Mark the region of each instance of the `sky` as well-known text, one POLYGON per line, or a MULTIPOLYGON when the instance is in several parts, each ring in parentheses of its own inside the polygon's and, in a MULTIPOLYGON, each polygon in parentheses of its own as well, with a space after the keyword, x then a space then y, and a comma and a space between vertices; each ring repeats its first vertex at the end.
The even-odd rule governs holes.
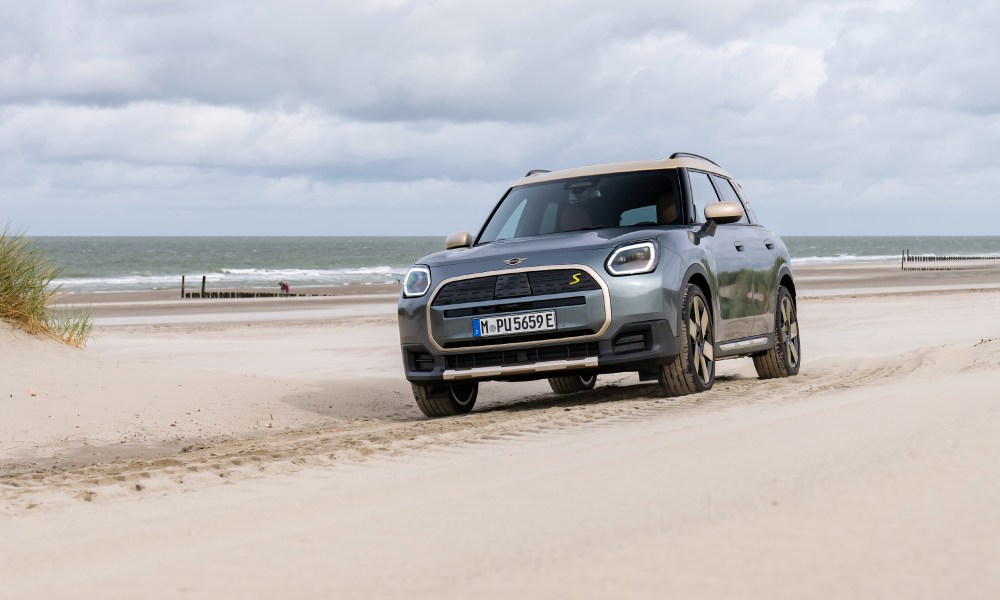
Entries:
POLYGON ((0 222, 33 235, 439 235, 479 228, 505 190, 527 171, 666 157, 679 150, 713 157, 742 184, 761 222, 783 235, 1000 235, 1000 35, 1000 2, 975 0, 948 3, 912 0, 813 1, 807 0, 644 1, 342 0, 44 1, 3 3, 0 12, 0 222))

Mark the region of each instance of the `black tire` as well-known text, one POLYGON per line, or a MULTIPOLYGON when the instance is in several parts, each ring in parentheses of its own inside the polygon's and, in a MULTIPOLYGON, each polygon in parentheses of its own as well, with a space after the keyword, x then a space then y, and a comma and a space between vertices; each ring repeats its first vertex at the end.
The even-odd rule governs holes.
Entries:
POLYGON ((411 385, 416 402, 422 413, 428 417, 439 417, 452 416, 469 413, 475 404, 478 394, 478 382, 449 385, 437 385, 433 386, 413 383, 411 385))
POLYGON ((552 390, 557 394, 568 394, 591 390, 595 387, 597 377, 595 373, 587 375, 578 375, 548 378, 548 382, 552 390))
POLYGON ((714 381, 714 324, 710 306, 702 290, 694 284, 688 284, 684 290, 679 330, 680 354, 670 363, 661 367, 660 384, 666 396, 681 396, 706 391, 712 388, 714 381))
POLYGON ((775 313, 775 346, 763 354, 753 357, 754 365, 760 379, 765 379, 787 377, 798 374, 801 357, 800 341, 796 307, 794 298, 784 286, 779 285, 775 313))

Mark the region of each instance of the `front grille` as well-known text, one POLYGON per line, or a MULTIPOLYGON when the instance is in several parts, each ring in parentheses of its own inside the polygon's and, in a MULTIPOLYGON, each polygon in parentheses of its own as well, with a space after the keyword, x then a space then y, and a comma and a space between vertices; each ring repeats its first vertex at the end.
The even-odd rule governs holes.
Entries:
POLYGON ((532 295, 532 291, 526 273, 516 273, 518 274, 501 275, 496 278, 496 282, 494 294, 494 299, 499 299, 523 297, 532 295))
POLYGON ((599 356, 599 346, 597 342, 586 342, 513 350, 488 351, 446 356, 447 368, 452 369, 464 369, 480 367, 490 367, 523 365, 560 360, 575 360, 599 356))
POLYGON ((464 280, 450 283, 444 287, 434 300, 434 305, 447 305, 494 300, 494 296, 497 277, 493 276, 464 280))
POLYGON ((531 288, 534 295, 546 295, 577 291, 584 291, 600 289, 599 285, 595 279, 585 271, 571 270, 552 270, 550 271, 538 271, 528 273, 531 288))
POLYGON ((547 295, 600 289, 598 282, 586 271, 571 269, 555 269, 549 270, 481 277, 453 282, 444 286, 433 301, 433 306, 444 306, 456 304, 522 297, 547 295))

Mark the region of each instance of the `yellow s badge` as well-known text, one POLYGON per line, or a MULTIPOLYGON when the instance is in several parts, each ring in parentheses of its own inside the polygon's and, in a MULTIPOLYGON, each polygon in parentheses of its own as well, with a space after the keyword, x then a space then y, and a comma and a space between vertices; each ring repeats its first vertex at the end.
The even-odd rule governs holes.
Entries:
POLYGON ((573 274, 572 279, 569 283, 569 285, 575 285, 579 283, 580 283, 580 273, 577 273, 573 274))

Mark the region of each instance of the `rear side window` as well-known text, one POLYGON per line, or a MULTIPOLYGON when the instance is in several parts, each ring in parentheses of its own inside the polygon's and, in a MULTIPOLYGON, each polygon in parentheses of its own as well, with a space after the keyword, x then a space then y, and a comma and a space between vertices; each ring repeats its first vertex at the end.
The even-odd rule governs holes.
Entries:
POLYGON ((749 224, 749 220, 744 206, 739 196, 728 179, 712 174, 711 177, 722 201, 726 201, 735 202, 740 205, 743 210, 743 216, 739 222, 742 224, 749 224))

